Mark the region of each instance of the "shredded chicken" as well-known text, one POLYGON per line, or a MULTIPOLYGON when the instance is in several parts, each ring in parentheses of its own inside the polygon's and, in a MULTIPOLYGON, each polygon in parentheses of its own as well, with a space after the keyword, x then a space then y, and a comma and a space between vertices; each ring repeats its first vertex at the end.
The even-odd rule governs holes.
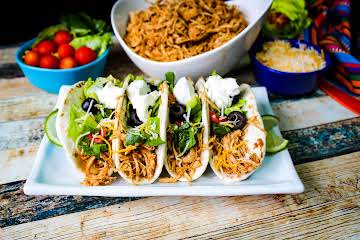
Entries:
POLYGON ((192 178, 195 172, 198 167, 202 166, 201 157, 201 153, 205 146, 203 146, 203 130, 198 134, 197 139, 197 144, 192 148, 189 151, 185 156, 177 157, 178 153, 174 145, 171 131, 168 131, 168 159, 167 157, 168 165, 172 172, 176 173, 176 177, 167 178, 163 178, 159 180, 159 182, 166 183, 172 183, 178 181, 181 177, 185 177, 189 182, 192 181, 192 178))
MULTIPOLYGON (((257 168, 260 164, 261 160, 255 153, 251 154, 249 158, 247 152, 251 151, 247 147, 245 141, 242 140, 242 136, 243 132, 240 130, 236 130, 227 134, 222 138, 217 137, 213 137, 211 140, 213 146, 214 160, 214 164, 216 169, 227 175, 232 176, 241 176, 246 174, 257 168)), ((258 144, 263 144, 262 142, 258 144)))
POLYGON ((155 152, 155 147, 148 146, 144 144, 132 146, 125 147, 124 145, 126 134, 122 133, 120 137, 120 147, 121 151, 118 151, 120 164, 119 168, 125 173, 128 178, 132 179, 134 184, 138 184, 143 178, 149 180, 154 176, 157 164, 157 156, 155 152))
POLYGON ((157 61, 162 61, 166 62, 180 60, 206 52, 216 48, 224 44, 246 28, 247 22, 237 7, 228 5, 222 0, 158 0, 147 9, 136 12, 130 12, 129 16, 129 20, 126 31, 125 42, 138 54, 144 57, 157 61))
POLYGON ((89 186, 108 185, 113 182, 116 178, 110 174, 115 167, 111 156, 109 157, 108 153, 100 153, 100 159, 98 159, 94 156, 90 156, 84 155, 83 151, 81 150, 75 152, 75 157, 79 160, 79 164, 81 168, 85 175, 85 177, 81 184, 89 186))

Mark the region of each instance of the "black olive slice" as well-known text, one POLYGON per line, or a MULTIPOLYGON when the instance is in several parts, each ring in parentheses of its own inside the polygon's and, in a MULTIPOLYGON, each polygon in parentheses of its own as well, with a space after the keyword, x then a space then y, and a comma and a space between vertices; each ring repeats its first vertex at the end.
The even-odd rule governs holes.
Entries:
POLYGON ((234 122, 234 130, 242 129, 246 124, 247 120, 245 114, 241 112, 237 111, 232 111, 228 116, 228 120, 234 122))
POLYGON ((129 105, 129 109, 128 110, 130 113, 130 118, 128 120, 128 125, 133 126, 138 126, 142 124, 142 123, 141 119, 140 121, 136 113, 136 111, 137 110, 133 109, 132 105, 129 105))
POLYGON ((233 105, 239 102, 240 98, 240 94, 239 94, 235 96, 234 96, 232 100, 232 105, 233 105))
POLYGON ((176 103, 170 106, 170 122, 173 123, 177 120, 184 120, 184 119, 183 115, 186 114, 186 107, 183 105, 177 102, 176 103))
POLYGON ((94 99, 92 98, 88 98, 84 100, 82 104, 82 109, 87 112, 90 106, 90 113, 91 111, 94 115, 95 114, 99 111, 97 107, 94 106, 99 103, 94 99))

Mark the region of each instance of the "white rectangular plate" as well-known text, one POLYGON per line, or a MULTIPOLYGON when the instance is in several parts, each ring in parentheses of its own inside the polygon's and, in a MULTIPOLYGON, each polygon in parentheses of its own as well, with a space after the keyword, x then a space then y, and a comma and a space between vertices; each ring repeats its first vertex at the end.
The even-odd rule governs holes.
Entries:
MULTIPOLYGON (((178 182, 176 183, 162 183, 156 182, 150 185, 135 186, 127 183, 120 178, 109 186, 100 186, 92 187, 79 185, 82 180, 67 158, 62 148, 56 146, 50 143, 45 136, 42 140, 32 171, 25 184, 24 189, 25 194, 32 195, 77 195, 122 197, 139 196, 162 196, 177 195, 200 196, 227 196, 244 195, 267 194, 299 193, 304 191, 304 187, 296 172, 291 158, 288 151, 286 150, 271 156, 266 156, 264 162, 258 170, 246 180, 237 183, 225 184, 219 180, 209 166, 204 175, 197 180, 191 183, 178 182)), ((265 87, 252 88, 255 94, 260 114, 273 114, 265 87)), ((164 167, 163 172, 163 176, 168 176, 164 167)), ((280 134, 279 128, 275 130, 280 134)))

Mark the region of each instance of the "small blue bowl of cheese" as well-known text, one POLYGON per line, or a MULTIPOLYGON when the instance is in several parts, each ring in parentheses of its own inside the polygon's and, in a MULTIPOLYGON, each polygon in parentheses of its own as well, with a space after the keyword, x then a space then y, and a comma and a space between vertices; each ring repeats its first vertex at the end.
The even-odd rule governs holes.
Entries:
POLYGON ((265 41, 261 40, 256 42, 250 51, 250 57, 257 82, 261 85, 265 86, 272 93, 288 96, 297 96, 306 94, 314 91, 317 87, 317 79, 329 69, 331 62, 329 56, 318 47, 308 42, 301 40, 275 40, 265 41))

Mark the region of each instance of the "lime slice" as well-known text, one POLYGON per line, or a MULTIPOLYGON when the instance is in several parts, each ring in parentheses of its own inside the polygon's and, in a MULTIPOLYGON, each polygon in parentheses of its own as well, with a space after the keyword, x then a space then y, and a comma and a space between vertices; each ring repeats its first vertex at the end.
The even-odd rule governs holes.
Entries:
POLYGON ((271 129, 279 124, 279 120, 276 116, 272 115, 262 115, 262 118, 264 125, 266 131, 272 130, 271 129))
POLYGON ((267 131, 266 142, 266 152, 269 153, 273 154, 281 151, 285 149, 287 149, 286 148, 288 144, 288 140, 285 139, 278 135, 277 134, 274 130, 269 130, 271 131, 267 131))
POLYGON ((49 140, 51 142, 56 145, 60 147, 62 147, 62 146, 56 132, 56 128, 55 126, 56 120, 56 116, 58 111, 57 109, 55 110, 49 114, 45 121, 45 133, 49 140))

